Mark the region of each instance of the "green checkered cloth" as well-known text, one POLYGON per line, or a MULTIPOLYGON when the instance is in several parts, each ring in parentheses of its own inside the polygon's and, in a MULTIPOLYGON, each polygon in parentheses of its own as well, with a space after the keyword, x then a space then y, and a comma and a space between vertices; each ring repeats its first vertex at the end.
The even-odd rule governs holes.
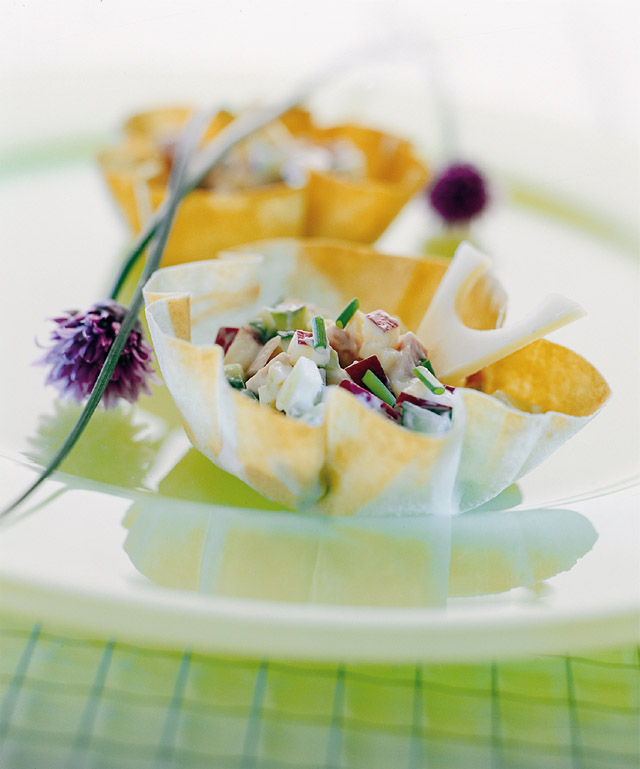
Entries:
POLYGON ((188 651, 160 651, 133 646, 114 638, 98 640, 52 634, 39 624, 29 627, 16 619, 0 618, 0 768, 5 769, 276 769, 516 769, 628 769, 639 766, 640 649, 625 649, 585 656, 549 656, 484 664, 425 664, 394 666, 316 664, 206 656, 188 651))

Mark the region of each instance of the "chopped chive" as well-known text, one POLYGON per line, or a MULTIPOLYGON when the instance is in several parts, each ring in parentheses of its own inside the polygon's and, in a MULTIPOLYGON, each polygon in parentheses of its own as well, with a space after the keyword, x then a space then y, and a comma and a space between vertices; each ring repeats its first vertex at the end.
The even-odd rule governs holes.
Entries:
POLYGON ((355 297, 343 310, 336 319, 336 326, 341 329, 345 328, 355 313, 359 308, 359 300, 355 297))
POLYGON ((241 364, 237 363, 229 364, 224 366, 224 371, 226 379, 231 386, 236 389, 244 389, 245 385, 244 380, 244 372, 241 364))
POLYGON ((312 318, 312 327, 314 348, 327 348, 327 339, 324 319, 321 315, 317 315, 312 318))
POLYGON ((248 325, 253 331, 257 339, 260 344, 266 344, 277 332, 270 330, 262 319, 255 319, 257 320, 250 321, 248 325))
POLYGON ((435 377, 435 372, 429 359, 425 357, 419 364, 419 366, 422 366, 428 369, 433 376, 435 377))
POLYGON ((295 332, 296 331, 290 330, 286 330, 288 331, 278 331, 277 334, 283 339, 290 339, 294 336, 295 332))
POLYGON ((379 378, 375 375, 371 369, 368 369, 362 378, 362 382, 370 391, 384 402, 393 407, 395 404, 396 400, 391 392, 379 378))
POLYGON ((445 388, 435 377, 430 370, 423 366, 419 366, 414 368, 412 373, 433 393, 439 395, 445 393, 445 388))

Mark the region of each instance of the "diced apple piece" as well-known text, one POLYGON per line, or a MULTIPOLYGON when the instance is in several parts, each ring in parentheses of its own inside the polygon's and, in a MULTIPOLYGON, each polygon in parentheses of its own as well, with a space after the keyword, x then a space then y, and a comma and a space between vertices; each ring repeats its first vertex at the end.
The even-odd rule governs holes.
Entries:
POLYGON ((374 355, 379 355, 384 350, 389 348, 393 349, 397 347, 400 334, 399 322, 387 313, 381 310, 377 310, 366 315, 362 327, 362 331, 363 341, 360 350, 360 357, 364 358, 374 355))
POLYGON ((323 388, 323 382, 317 365, 307 357, 300 357, 280 389, 276 401, 276 407, 291 417, 299 417, 313 408, 320 400, 323 388))
POLYGON ((399 421, 400 417, 399 413, 386 403, 366 389, 348 380, 343 380, 339 386, 347 390, 364 403, 367 407, 380 412, 395 421, 399 421))
POLYGON ((240 364, 245 371, 249 366, 260 350, 261 346, 252 332, 246 328, 241 328, 236 335, 233 341, 226 352, 224 360, 225 365, 236 363, 240 364))
POLYGON ((273 358, 283 352, 283 347, 282 340, 279 336, 275 336, 266 343, 254 358, 247 370, 247 376, 251 377, 254 375, 261 369, 273 358))
POLYGON ((389 381, 383 368, 377 356, 373 355, 347 366, 345 370, 356 384, 362 385, 362 379, 366 372, 370 369, 382 383, 388 387, 389 381))
POLYGON ((239 327, 221 327, 218 331, 216 336, 215 343, 216 344, 222 347, 223 351, 226 353, 234 340, 239 330, 239 327))
POLYGON ((307 358, 312 361, 318 366, 325 366, 329 364, 330 360, 330 347, 313 348, 313 333, 298 329, 295 332, 289 344, 287 351, 291 364, 294 366, 301 357, 307 358))

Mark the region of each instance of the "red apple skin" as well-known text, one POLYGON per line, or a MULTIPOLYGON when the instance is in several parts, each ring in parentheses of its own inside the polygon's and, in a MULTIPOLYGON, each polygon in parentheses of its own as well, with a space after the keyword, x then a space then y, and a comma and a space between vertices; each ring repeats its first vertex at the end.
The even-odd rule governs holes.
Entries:
POLYGON ((409 393, 401 392, 396 401, 396 408, 400 408, 403 402, 408 402, 419 407, 442 413, 447 412, 452 410, 453 408, 436 404, 426 399, 420 398, 409 393))
POLYGON ((345 371, 349 374, 352 380, 358 385, 362 385, 362 380, 368 369, 385 384, 389 388, 389 381, 379 360, 376 354, 362 360, 357 361, 346 367, 345 371))
POLYGON ((398 327, 398 322, 387 313, 382 310, 377 310, 365 315, 368 319, 384 332, 394 329, 398 327))
POLYGON ((313 346, 313 333, 299 329, 295 331, 295 335, 297 344, 303 344, 309 346, 313 346))
POLYGON ((215 342, 218 345, 224 350, 225 355, 235 338, 239 330, 239 327, 222 327, 218 330, 215 342))
POLYGON ((344 379, 339 385, 360 399, 365 405, 373 410, 379 411, 392 420, 398 422, 400 421, 400 414, 394 409, 369 391, 357 384, 344 379))

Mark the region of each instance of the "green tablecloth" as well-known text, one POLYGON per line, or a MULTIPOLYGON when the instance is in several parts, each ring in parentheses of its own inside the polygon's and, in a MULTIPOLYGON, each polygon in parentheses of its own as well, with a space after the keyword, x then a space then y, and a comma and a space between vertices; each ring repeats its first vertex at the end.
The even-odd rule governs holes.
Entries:
POLYGON ((481 769, 488 768, 613 769, 639 767, 640 649, 624 649, 579 656, 553 656, 468 665, 425 664, 394 666, 315 664, 205 656, 187 651, 158 651, 130 645, 117 639, 91 639, 58 635, 37 624, 30 626, 14 618, 0 618, 0 768, 5 769, 109 768, 126 769, 405 769, 481 769))

